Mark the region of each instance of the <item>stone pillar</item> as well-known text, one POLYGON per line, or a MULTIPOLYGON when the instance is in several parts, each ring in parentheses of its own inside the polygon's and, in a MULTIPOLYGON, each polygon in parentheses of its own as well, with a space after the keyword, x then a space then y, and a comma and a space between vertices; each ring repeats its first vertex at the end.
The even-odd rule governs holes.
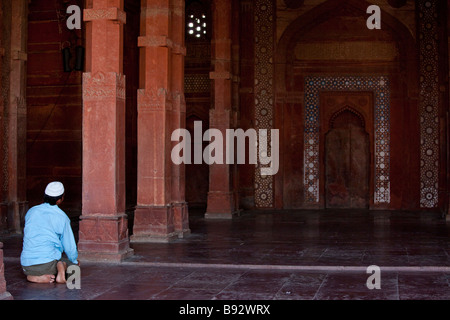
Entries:
POLYGON ((4 166, 2 174, 4 181, 2 185, 3 191, 0 207, 3 217, 6 211, 8 229, 18 233, 22 232, 22 222, 28 206, 26 199, 26 130, 27 126, 26 113, 26 93, 27 27, 28 1, 22 0, 5 3, 2 15, 2 22, 11 32, 3 32, 2 45, 3 49, 2 87, 3 110, 2 114, 3 132, 2 162, 4 166))
MULTIPOLYGON (((230 128, 242 128, 240 121, 240 50, 241 52, 240 43, 240 0, 232 0, 231 26, 233 26, 231 32, 231 40, 232 44, 231 49, 231 66, 232 82, 231 87, 232 101, 231 105, 232 115, 230 122, 230 128)), ((240 169, 236 163, 231 166, 232 176, 232 182, 233 200, 235 204, 235 213, 239 213, 240 209, 239 203, 240 199, 240 169)))
MULTIPOLYGON (((7 211, 7 206, 5 202, 4 203, 6 189, 3 182, 7 177, 6 171, 4 167, 3 161, 3 157, 0 157, 0 163, 3 165, 0 165, 0 232, 7 227, 6 223, 7 211)), ((0 300, 11 299, 13 298, 6 290, 6 282, 4 276, 3 249, 3 243, 0 242, 0 300)), ((4 140, 3 140, 5 131, 4 130, 4 109, 3 96, 0 96, 0 149, 3 153, 5 149, 4 140)), ((3 32, 1 23, 0 26, 0 74, 3 80, 2 66, 3 64, 3 58, 5 54, 5 51, 2 34, 3 32)), ((2 0, 0 0, 0 21, 3 21, 3 5, 2 0)), ((3 92, 3 81, 0 81, 0 92, 3 92)))
MULTIPOLYGON (((447 204, 446 221, 450 222, 450 157, 447 153, 447 204)), ((450 4, 447 4, 446 16, 447 18, 447 43, 448 65, 447 63, 448 69, 447 74, 450 74, 450 15, 450 4)), ((447 131, 447 137, 450 137, 450 120, 449 111, 447 111, 446 127, 447 131)), ((450 110, 450 86, 448 85, 446 89, 447 91, 447 110, 450 110)), ((447 138, 447 148, 450 148, 450 142, 447 138)))
POLYGON ((10 293, 6 291, 6 282, 4 276, 4 269, 3 256, 3 252, 2 247, 3 249, 3 245, 0 241, 0 300, 9 300, 13 298, 10 293))
MULTIPOLYGON (((172 14, 171 19, 172 23, 171 32, 171 37, 173 42, 172 55, 172 63, 171 74, 172 80, 171 89, 173 94, 172 127, 172 132, 177 129, 186 128, 186 103, 184 93, 184 58, 186 54, 185 39, 185 0, 172 0, 172 14)), ((172 167, 172 200, 174 215, 174 227, 179 239, 190 233, 189 225, 188 206, 185 200, 185 164, 177 165, 171 161, 172 167)), ((171 142, 173 147, 178 142, 171 142)))
MULTIPOLYGON (((231 56, 232 52, 231 47, 231 15, 232 1, 214 0, 212 4, 213 22, 212 57, 213 71, 209 73, 213 84, 213 107, 210 111, 210 128, 218 129, 221 131, 225 143, 226 129, 231 128, 232 120, 232 73, 231 56)), ((232 166, 225 163, 225 147, 223 164, 210 164, 209 188, 205 218, 214 219, 230 219, 236 211, 236 204, 234 198, 232 175, 232 166)))
POLYGON ((138 89, 138 173, 137 204, 135 211, 132 242, 168 242, 177 237, 172 199, 173 181, 172 182, 173 169, 170 146, 172 145, 171 139, 173 110, 172 73, 172 50, 174 46, 171 29, 171 8, 169 0, 142 0, 141 13, 141 35, 138 39, 138 45, 141 49, 140 82, 140 89, 138 89))
POLYGON ((123 25, 126 21, 126 15, 123 9, 123 0, 92 0, 84 11, 84 21, 86 21, 86 71, 83 75, 83 167, 82 214, 80 224, 78 249, 81 260, 97 260, 120 261, 132 254, 129 244, 127 218, 125 211, 125 79, 123 73, 123 25))
MULTIPOLYGON (((6 147, 4 139, 6 133, 5 124, 5 112, 4 99, 3 95, 0 95, 0 160, 0 231, 7 229, 7 209, 6 196, 7 190, 5 182, 7 178, 7 170, 5 164, 6 147)), ((1 79, 0 84, 0 93, 3 92, 3 82, 4 76, 2 71, 3 61, 5 54, 5 50, 2 27, 2 24, 0 24, 0 75, 1 79)), ((0 0, 0 21, 3 21, 4 18, 3 13, 3 7, 2 0, 0 0)))
MULTIPOLYGON (((255 119, 254 94, 253 90, 254 84, 254 20, 253 0, 242 0, 240 3, 239 45, 240 43, 239 56, 240 79, 239 88, 239 104, 243 107, 239 109, 239 127, 245 131, 254 127, 253 119, 255 119)), ((254 184, 255 165, 247 163, 239 166, 239 179, 240 205, 241 209, 247 209, 254 208, 255 204, 254 198, 255 194, 254 188, 254 184)))

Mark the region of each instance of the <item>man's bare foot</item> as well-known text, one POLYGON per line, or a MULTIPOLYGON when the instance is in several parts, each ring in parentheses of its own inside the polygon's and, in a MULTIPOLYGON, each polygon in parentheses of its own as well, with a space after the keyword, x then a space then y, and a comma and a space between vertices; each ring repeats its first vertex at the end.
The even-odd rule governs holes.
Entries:
POLYGON ((57 264, 57 270, 58 272, 56 278, 56 282, 59 283, 66 283, 65 272, 66 272, 67 266, 65 262, 61 261, 60 260, 57 264))
POLYGON ((34 283, 53 283, 55 280, 55 275, 51 275, 33 276, 29 276, 31 275, 27 276, 27 280, 34 283))

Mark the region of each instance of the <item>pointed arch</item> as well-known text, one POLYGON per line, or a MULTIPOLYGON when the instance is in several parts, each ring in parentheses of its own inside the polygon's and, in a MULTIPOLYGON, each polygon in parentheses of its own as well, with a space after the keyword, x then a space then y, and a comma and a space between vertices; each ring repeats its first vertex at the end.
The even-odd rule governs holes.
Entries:
POLYGON ((347 103, 346 105, 338 110, 330 117, 329 122, 329 128, 331 129, 335 127, 335 123, 337 119, 345 113, 349 113, 354 116, 357 120, 358 124, 361 128, 365 128, 365 124, 366 122, 363 115, 357 110, 349 105, 347 103))
MULTIPOLYGON (((280 36, 274 51, 274 82, 273 86, 275 99, 274 118, 275 128, 286 131, 285 134, 292 137, 290 141, 280 141, 280 148, 284 157, 280 161, 280 172, 284 173, 275 177, 275 185, 287 188, 293 183, 290 177, 293 169, 297 178, 300 174, 305 178, 305 165, 302 170, 296 167, 292 169, 289 161, 295 154, 288 146, 294 144, 304 151, 300 156, 303 162, 316 168, 315 164, 308 161, 310 152, 305 152, 306 148, 316 147, 317 140, 308 137, 315 134, 312 130, 318 130, 317 126, 310 126, 310 119, 317 117, 319 111, 309 101, 318 97, 319 92, 311 89, 308 79, 310 76, 320 88, 322 83, 315 81, 320 78, 337 80, 343 78, 351 81, 357 78, 366 79, 373 77, 386 84, 386 79, 389 83, 387 90, 393 94, 389 97, 381 97, 394 108, 386 110, 388 116, 393 113, 396 125, 387 131, 376 123, 371 123, 377 130, 377 137, 383 132, 394 136, 393 145, 389 147, 392 163, 405 169, 396 173, 398 178, 393 181, 389 188, 376 188, 375 192, 383 189, 382 193, 375 194, 374 198, 377 208, 401 208, 409 199, 407 206, 415 207, 417 203, 411 204, 419 187, 420 178, 417 173, 420 166, 419 160, 415 155, 420 145, 420 132, 416 129, 419 125, 418 103, 419 91, 419 80, 418 71, 419 55, 413 33, 405 24, 384 10, 386 7, 381 6, 382 30, 359 30, 350 24, 341 28, 345 38, 351 39, 354 34, 367 35, 367 41, 391 42, 396 53, 383 60, 383 68, 379 69, 370 60, 353 60, 349 58, 325 60, 325 64, 317 63, 318 59, 300 60, 297 54, 303 48, 301 44, 313 39, 318 44, 315 49, 320 50, 320 43, 331 39, 324 37, 321 42, 321 33, 314 29, 332 25, 334 21, 361 16, 362 28, 366 28, 365 20, 369 16, 366 12, 369 3, 365 1, 347 0, 349 1, 329 0, 301 14, 288 25, 280 36), (295 129, 286 129, 293 116, 297 120, 295 129), (407 189, 398 182, 402 180, 409 181, 407 189), (400 196, 391 199, 388 191, 400 196), (346 69, 347 60, 351 67, 346 69), (410 141, 405 145, 400 141, 410 141)), ((305 180, 305 185, 295 188, 295 197, 302 197, 300 208, 319 208, 322 204, 319 195, 321 191, 313 186, 308 185, 305 180), (314 196, 310 196, 309 189, 313 189, 314 196), (303 197, 298 194, 304 193, 303 197)), ((343 87, 332 85, 328 86, 323 90, 361 90, 344 84, 343 87)), ((281 190, 275 196, 284 200, 281 190)), ((373 145, 376 149, 381 141, 377 140, 373 145)), ((375 93, 375 88, 372 84, 368 88, 375 93)), ((381 112, 379 108, 375 108, 374 112, 381 112)), ((315 52, 311 49, 310 56, 315 52)), ((300 160, 296 154, 296 161, 300 160)), ((372 122, 379 118, 374 117, 372 122)))
MULTIPOLYGON (((298 17, 290 23, 281 36, 275 48, 274 62, 275 76, 276 74, 275 91, 278 96, 283 96, 285 92, 289 90, 287 84, 287 70, 292 69, 292 52, 300 37, 305 33, 311 30, 317 25, 340 15, 344 9, 360 14, 361 16, 368 17, 366 11, 370 3, 365 1, 353 0, 346 1, 336 0, 329 0, 322 4, 317 6, 298 17)), ((409 81, 407 87, 409 91, 408 95, 417 95, 417 83, 411 82, 417 79, 417 69, 418 55, 415 46, 415 40, 407 26, 397 19, 382 9, 381 11, 382 23, 382 29, 388 31, 397 42, 400 56, 401 69, 408 70, 408 77, 409 81)))

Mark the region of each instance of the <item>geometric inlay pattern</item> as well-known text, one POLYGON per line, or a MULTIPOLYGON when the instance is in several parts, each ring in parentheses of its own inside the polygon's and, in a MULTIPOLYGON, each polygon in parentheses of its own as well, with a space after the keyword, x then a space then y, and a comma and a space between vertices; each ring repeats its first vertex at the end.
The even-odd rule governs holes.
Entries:
MULTIPOLYGON (((268 152, 271 153, 270 142, 270 131, 273 127, 273 75, 274 29, 273 28, 274 18, 273 0, 255 0, 254 5, 254 19, 255 41, 254 53, 255 63, 254 79, 255 109, 255 128, 258 133, 258 129, 268 129, 268 152)), ((274 206, 274 200, 273 185, 274 177, 271 175, 262 176, 260 170, 259 164, 255 166, 255 206, 261 208, 268 208, 274 206)))
POLYGON ((419 12, 419 21, 418 25, 419 37, 420 63, 419 69, 420 75, 419 81, 420 91, 419 111, 420 115, 420 184, 420 206, 426 208, 432 208, 437 206, 439 198, 438 196, 439 158, 439 111, 438 58, 438 41, 437 10, 435 1, 429 1, 421 0, 416 2, 417 8, 419 12))
POLYGON ((374 158, 375 165, 374 172, 374 203, 390 203, 390 88, 389 79, 385 76, 339 76, 335 77, 325 76, 310 76, 305 79, 305 106, 304 161, 304 188, 305 202, 311 204, 319 202, 320 159, 319 150, 320 122, 319 111, 319 93, 324 90, 335 91, 372 91, 374 95, 374 158))

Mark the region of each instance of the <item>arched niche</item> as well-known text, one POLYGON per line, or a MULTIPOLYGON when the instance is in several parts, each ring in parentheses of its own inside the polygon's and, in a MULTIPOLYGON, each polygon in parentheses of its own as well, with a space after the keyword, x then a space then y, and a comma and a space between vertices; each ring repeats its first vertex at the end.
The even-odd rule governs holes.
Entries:
POLYGON ((362 114, 352 107, 348 105, 346 105, 340 109, 333 114, 329 120, 329 126, 330 130, 347 126, 347 125, 351 125, 365 129, 365 120, 362 114))
MULTIPOLYGON (((355 32, 355 26, 352 26, 353 30, 347 30, 339 24, 338 19, 344 17, 360 17, 357 28, 361 32, 358 32, 358 37, 364 34, 373 36, 374 41, 384 41, 386 36, 390 38, 397 43, 397 47, 399 51, 398 58, 399 66, 403 72, 408 71, 408 79, 417 79, 417 70, 418 55, 415 45, 415 41, 408 28, 397 19, 382 9, 381 11, 382 23, 382 28, 379 32, 367 29, 365 20, 369 17, 366 11, 371 4, 365 1, 350 0, 345 2, 338 0, 329 0, 322 4, 317 6, 298 17, 286 28, 276 46, 276 50, 274 56, 274 65, 276 78, 275 87, 275 91, 279 96, 288 91, 293 91, 291 75, 295 58, 295 48, 305 35, 312 32, 320 25, 336 19, 336 23, 330 25, 330 29, 323 33, 324 39, 328 37, 333 30, 338 30, 344 33, 349 32, 350 34, 355 32)), ((411 80, 406 85, 410 94, 417 94, 417 81, 411 80)))
MULTIPOLYGON (((389 128, 390 132, 395 138, 392 145, 391 162, 398 170, 390 192, 396 196, 378 208, 400 208, 404 194, 419 188, 417 149, 419 145, 417 102, 418 96, 418 53, 414 39, 410 31, 405 25, 382 9, 382 29, 377 31, 367 29, 366 24, 368 3, 364 1, 345 1, 329 0, 315 7, 296 18, 285 30, 277 43, 274 58, 274 85, 275 99, 274 119, 275 127, 281 130, 284 138, 280 143, 282 158, 280 162, 280 174, 275 177, 277 199, 282 199, 284 208, 310 208, 302 195, 305 185, 300 186, 298 182, 306 178, 305 168, 294 167, 293 163, 303 163, 308 142, 304 140, 305 134, 306 78, 311 75, 315 77, 322 75, 332 78, 350 79, 371 76, 381 79, 386 76, 389 82, 390 101, 390 111, 395 125, 389 128), (398 181, 408 181, 410 187, 407 191, 398 181), (370 59, 365 59, 360 49, 365 50, 370 59), (329 35, 335 35, 338 40, 333 42, 329 35), (373 45, 369 49, 364 44, 373 45), (301 148, 302 152, 293 152, 301 148), (345 51, 332 51, 341 49, 345 51), (330 52, 324 52, 324 48, 330 52)), ((320 208, 324 206, 322 198, 313 208, 320 208)), ((338 90, 339 86, 328 86, 327 89, 338 90)), ((374 93, 377 89, 372 86, 367 86, 374 93)), ((365 124, 373 126, 372 120, 365 124)))
POLYGON ((361 113, 347 105, 334 113, 330 119, 330 130, 325 134, 324 161, 324 189, 325 207, 329 209, 339 209, 348 208, 367 209, 370 205, 370 193, 371 189, 370 184, 371 179, 370 174, 371 159, 369 134, 365 130, 365 121, 361 113))

